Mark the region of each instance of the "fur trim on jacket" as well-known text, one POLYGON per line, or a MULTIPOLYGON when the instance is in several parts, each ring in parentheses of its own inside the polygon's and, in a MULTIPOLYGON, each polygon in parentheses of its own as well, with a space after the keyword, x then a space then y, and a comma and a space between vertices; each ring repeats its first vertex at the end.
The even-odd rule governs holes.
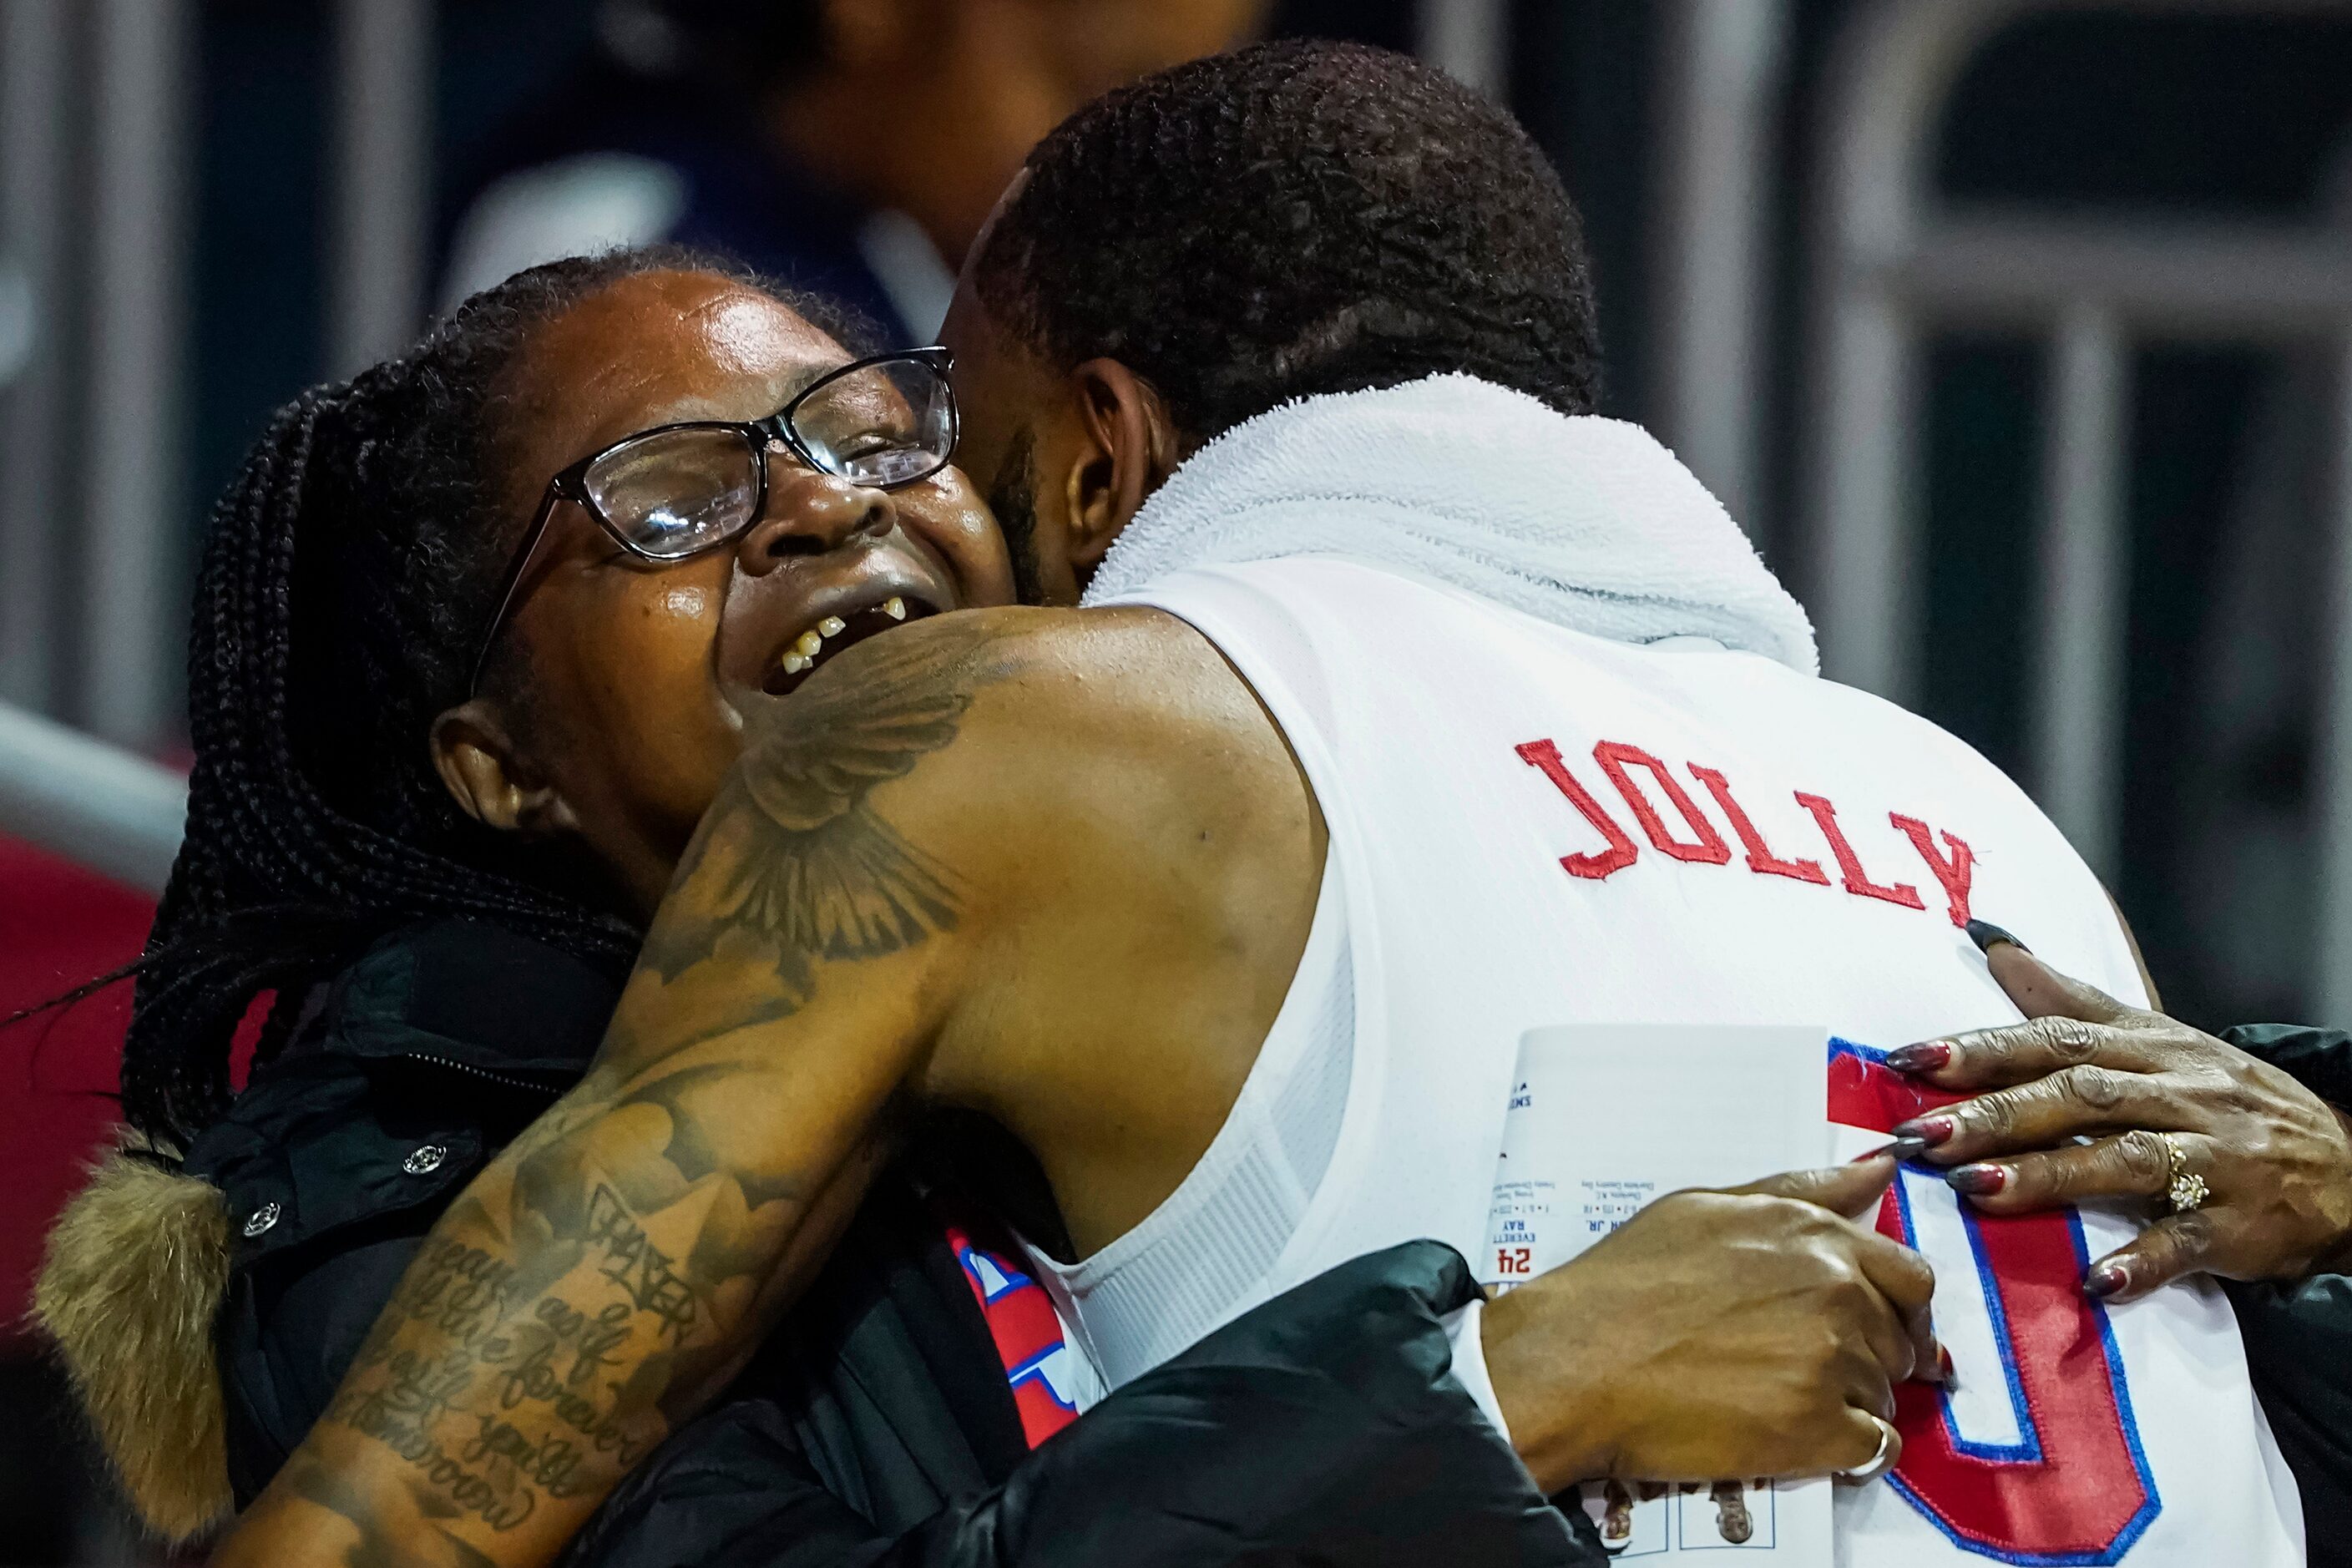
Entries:
POLYGON ((34 1298, 33 1319, 56 1344, 83 1406, 136 1511, 150 1528, 175 1542, 200 1537, 226 1522, 234 1510, 226 1452, 226 1415, 213 1330, 229 1279, 228 1220, 225 1194, 210 1183, 165 1169, 142 1149, 125 1148, 106 1157, 53 1227, 34 1298))

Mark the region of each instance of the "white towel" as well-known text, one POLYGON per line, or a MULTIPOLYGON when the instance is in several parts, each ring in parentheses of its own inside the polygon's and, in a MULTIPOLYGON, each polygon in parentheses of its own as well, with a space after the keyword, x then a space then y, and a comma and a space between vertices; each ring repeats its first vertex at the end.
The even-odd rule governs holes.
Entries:
POLYGON ((1767 656, 1808 675, 1818 673, 1818 655, 1810 622, 1720 504, 1669 451, 1637 426, 1596 416, 1566 416, 1530 396, 1464 374, 1443 374, 1390 388, 1298 399, 1248 420, 1204 445, 1149 500, 1105 557, 1084 598, 1098 604, 1183 568, 1309 554, 1338 554, 1404 567, 1574 630, 1633 644, 1694 635, 1767 656))

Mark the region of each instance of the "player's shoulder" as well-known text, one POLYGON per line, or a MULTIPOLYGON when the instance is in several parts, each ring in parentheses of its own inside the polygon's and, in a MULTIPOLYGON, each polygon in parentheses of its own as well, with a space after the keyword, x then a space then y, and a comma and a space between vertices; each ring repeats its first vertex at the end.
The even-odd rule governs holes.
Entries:
POLYGON ((1048 681, 1060 674, 1091 682, 1108 679, 1116 689, 1133 684, 1145 689, 1163 683, 1170 677, 1226 668, 1213 647, 1185 621, 1164 610, 1139 604, 1084 608, 1015 607, 967 612, 940 621, 968 620, 1025 673, 1048 681))
POLYGON ((1264 726, 1265 721, 1245 683, 1207 639, 1182 619, 1146 605, 1080 609, 1017 607, 962 612, 896 631, 877 645, 906 641, 900 661, 934 665, 970 695, 974 725, 1048 731, 1071 743, 1091 736, 1107 742, 1144 738, 1161 730, 1264 726))
POLYGON ((1179 773, 1215 750, 1281 749, 1283 743, 1245 683, 1206 638, 1176 616, 1146 606, 1095 609, 1005 608, 963 611, 915 622, 850 647, 818 669, 763 725, 763 749, 801 749, 836 732, 954 739, 963 754, 1003 752, 1120 755, 1179 773))
POLYGON ((1132 857, 1139 843, 1176 837, 1195 846, 1214 823, 1219 844, 1253 845, 1255 826, 1273 834, 1296 822, 1303 784, 1282 735, 1246 684, 1207 640, 1183 621, 1153 608, 1121 606, 1097 609, 1008 609, 961 612, 912 624, 851 647, 821 668, 784 705, 765 751, 814 744, 824 752, 815 772, 867 780, 893 823, 920 842, 954 843, 974 873, 1084 858, 1083 843, 1118 844, 1132 857))

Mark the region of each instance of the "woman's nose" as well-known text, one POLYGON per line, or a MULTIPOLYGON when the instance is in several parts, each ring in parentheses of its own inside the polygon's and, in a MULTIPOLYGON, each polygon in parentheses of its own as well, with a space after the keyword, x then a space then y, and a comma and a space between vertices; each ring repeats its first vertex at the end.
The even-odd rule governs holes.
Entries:
POLYGON ((790 558, 822 554, 839 548, 862 534, 876 535, 887 531, 897 521, 896 507, 886 492, 796 467, 772 475, 765 512, 738 541, 739 562, 748 574, 761 574, 790 558))

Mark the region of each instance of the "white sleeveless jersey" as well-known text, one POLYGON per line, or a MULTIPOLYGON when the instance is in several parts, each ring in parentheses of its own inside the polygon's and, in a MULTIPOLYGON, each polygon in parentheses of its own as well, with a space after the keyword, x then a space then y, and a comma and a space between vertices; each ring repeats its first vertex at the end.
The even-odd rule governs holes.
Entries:
MULTIPOLYGON (((1423 1236, 1479 1257, 1518 1041, 1531 1026, 1645 1022, 1828 1025, 1831 1120, 1877 1135, 1931 1102, 1880 1064, 1889 1047, 2018 1017, 1960 929, 1972 911, 2022 931, 2049 963, 2136 1004, 2146 999, 2118 921, 2096 879, 2021 790, 1959 741, 1878 699, 1706 642, 1631 647, 1567 631, 1454 589, 1351 561, 1320 556, 1181 572, 1132 596, 1195 625, 1243 671, 1281 725, 1319 798, 1344 890, 1356 988, 1352 1075, 1336 1148, 1299 1226, 1249 1305, 1359 1254, 1423 1236)), ((1905 1173, 1881 1211, 1880 1227, 1921 1248, 1937 1269, 1935 1316, 1957 1362, 1957 1390, 1902 1389, 1903 1460, 1888 1482, 1840 1492, 1839 1562, 1855 1568, 1927 1568, 1979 1563, 2262 1568, 2303 1563, 2300 1504, 2252 1393, 2231 1310, 2210 1283, 2179 1284, 2112 1309, 2080 1293, 2085 1264, 2131 1235, 2129 1222, 2100 1212, 1980 1219, 1926 1169, 1905 1173)))

